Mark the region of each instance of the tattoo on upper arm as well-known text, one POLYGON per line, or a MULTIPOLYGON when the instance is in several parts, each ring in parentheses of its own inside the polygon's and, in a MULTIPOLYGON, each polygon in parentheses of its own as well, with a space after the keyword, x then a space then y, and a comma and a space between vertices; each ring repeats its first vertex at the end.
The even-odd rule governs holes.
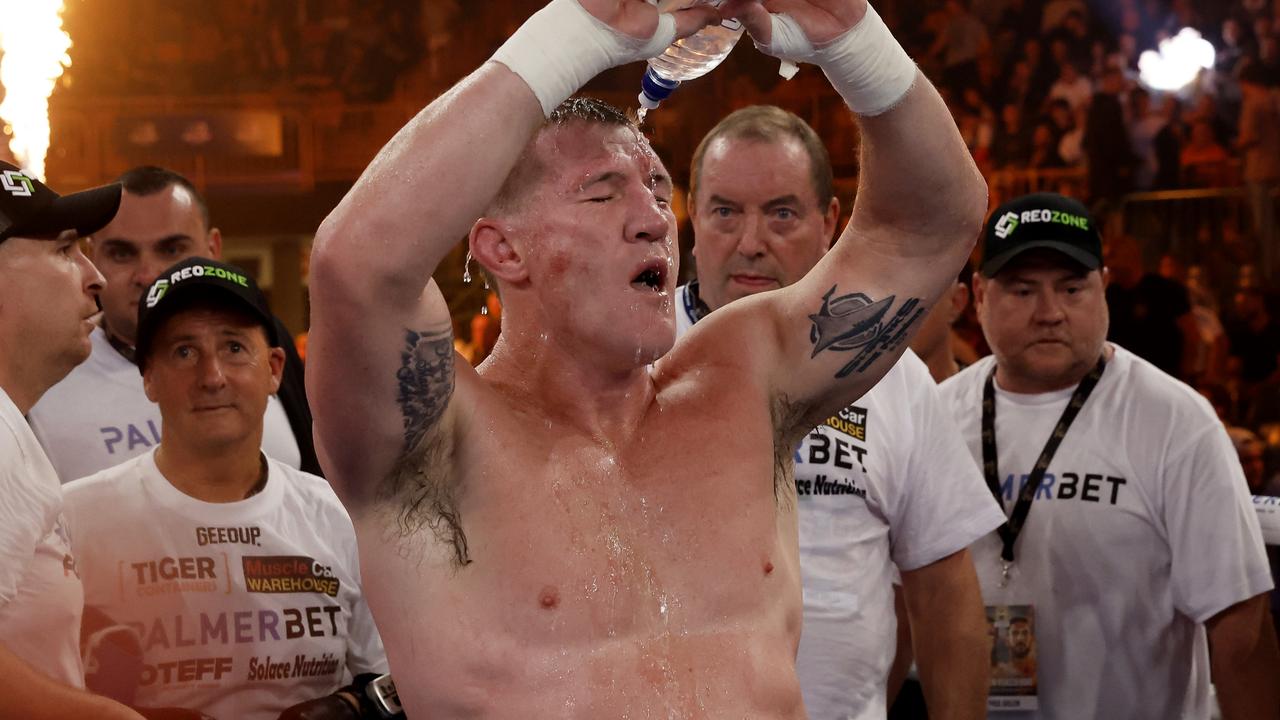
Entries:
POLYGON ((894 314, 886 320, 896 300, 893 294, 875 302, 863 293, 851 293, 832 298, 837 288, 834 284, 823 297, 823 303, 818 312, 809 316, 812 323, 810 335, 814 348, 810 358, 825 350, 844 352, 857 351, 856 355, 835 374, 835 378, 843 378, 854 372, 864 372, 883 354, 894 351, 905 342, 910 329, 926 312, 918 298, 910 298, 901 303, 894 314))
POLYGON ((420 332, 409 330, 406 334, 406 346, 402 353, 402 364, 396 375, 398 384, 397 400, 402 412, 404 428, 404 452, 409 453, 416 447, 423 435, 441 419, 454 389, 452 331, 420 332))
POLYGON ((404 446, 400 459, 389 476, 388 495, 396 501, 402 530, 409 535, 424 525, 431 529, 438 539, 453 546, 455 566, 461 567, 471 563, 466 537, 457 508, 455 478, 450 470, 451 441, 447 433, 433 432, 439 425, 454 390, 454 355, 451 332, 447 329, 442 331, 407 331, 401 366, 396 373, 398 387, 397 400, 402 412, 404 427, 404 446))

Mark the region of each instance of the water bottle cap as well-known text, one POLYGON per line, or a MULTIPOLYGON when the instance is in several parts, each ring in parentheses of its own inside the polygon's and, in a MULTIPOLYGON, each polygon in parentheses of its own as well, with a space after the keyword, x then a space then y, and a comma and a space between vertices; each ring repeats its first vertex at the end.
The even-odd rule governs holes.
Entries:
POLYGON ((656 73, 651 65, 642 77, 642 90, 638 99, 641 107, 650 110, 655 109, 664 100, 680 85, 680 81, 667 79, 656 73))

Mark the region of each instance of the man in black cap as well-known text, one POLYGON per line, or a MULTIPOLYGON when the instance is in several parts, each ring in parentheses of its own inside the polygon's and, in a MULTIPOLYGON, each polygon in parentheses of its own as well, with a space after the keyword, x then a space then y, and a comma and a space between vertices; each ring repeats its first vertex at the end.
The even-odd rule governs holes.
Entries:
POLYGON ((107 186, 62 197, 15 166, 0 162, 0 523, 0 677, 5 678, 4 716, 28 718, 63 717, 138 718, 125 707, 85 692, 79 649, 83 592, 63 515, 63 499, 57 476, 24 419, 24 413, 54 384, 89 356, 89 335, 97 309, 94 296, 103 288, 103 278, 82 253, 77 241, 111 221, 120 201, 120 186, 107 186))
POLYGON ((973 281, 976 309, 992 354, 943 383, 941 389, 990 488, 1010 517, 1000 530, 976 542, 972 551, 990 617, 1035 616, 1036 676, 992 686, 989 703, 1016 718, 1126 717, 1135 718, 1209 717, 1209 680, 1214 681, 1225 719, 1280 718, 1280 664, 1265 597, 1272 584, 1257 522, 1231 442, 1207 401, 1189 387, 1106 338, 1108 322, 1101 237, 1089 212, 1075 200, 1052 194, 1032 194, 997 207, 986 224, 981 266, 973 281), (1038 688, 1038 709, 1028 693, 1038 688))
POLYGON ((242 269, 198 256, 166 268, 144 291, 138 310, 136 356, 147 398, 159 405, 163 440, 153 450, 66 486, 67 510, 84 580, 86 606, 139 632, 142 653, 137 693, 121 699, 144 707, 165 706, 198 710, 219 719, 274 720, 289 707, 308 702, 308 718, 358 718, 365 683, 387 670, 383 648, 362 594, 352 522, 328 484, 262 452, 263 412, 281 380, 285 358, 283 343, 261 291, 242 269), (363 682, 340 690, 347 672, 363 682))
MULTIPOLYGON (((146 399, 134 360, 138 303, 143 292, 165 268, 189 257, 220 258, 223 242, 220 230, 212 224, 206 202, 190 180, 164 167, 144 166, 129 170, 117 178, 123 189, 118 214, 88 242, 86 252, 108 282, 99 299, 103 312, 99 325, 90 336, 92 355, 53 388, 28 413, 29 422, 63 483, 84 477, 151 450, 160 440, 160 416, 155 404, 146 399)), ((266 454, 309 473, 321 474, 311 438, 311 418, 303 384, 303 365, 290 343, 283 344, 287 359, 280 390, 269 400, 264 421, 263 449, 266 454)), ((277 332, 287 334, 287 329, 277 320, 277 332)))

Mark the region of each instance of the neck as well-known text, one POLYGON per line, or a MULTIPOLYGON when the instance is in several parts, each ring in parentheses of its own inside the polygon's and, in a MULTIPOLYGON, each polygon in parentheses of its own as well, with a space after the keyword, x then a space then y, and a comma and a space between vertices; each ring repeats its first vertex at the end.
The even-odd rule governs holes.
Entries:
POLYGON ((136 339, 133 337, 127 337, 122 333, 118 331, 106 321, 105 314, 101 322, 101 327, 108 339, 112 342, 113 346, 122 346, 132 350, 136 344, 136 339))
POLYGON ((1046 377, 1047 376, 1021 374, 1011 368, 1013 363, 1001 363, 997 358, 997 366, 995 378, 996 384, 1000 389, 1011 393, 1031 395, 1053 392, 1073 387, 1078 384, 1096 365, 1101 354, 1109 358, 1113 355, 1113 348, 1108 344, 1104 344, 1103 348, 1086 362, 1079 363, 1060 376, 1046 377))
POLYGON ((246 443, 235 449, 226 447, 200 448, 185 445, 170 438, 162 426, 162 442, 156 452, 155 460, 158 468, 167 481, 186 495, 205 502, 218 503, 236 502, 254 494, 266 477, 267 466, 260 450, 260 435, 251 446, 246 443))
POLYGON ((484 379, 515 406, 578 430, 583 434, 609 444, 622 444, 632 435, 652 402, 655 393, 646 365, 608 369, 593 361, 599 357, 588 352, 567 352, 552 341, 541 341, 536 336, 531 339, 517 333, 503 332, 491 354, 479 368, 484 379))
POLYGON ((44 394, 50 388, 68 374, 72 368, 62 368, 55 363, 34 363, 20 354, 16 357, 5 358, 7 363, 0 365, 0 386, 21 413, 25 415, 44 394))
POLYGON ((926 365, 935 382, 940 382, 958 373, 960 368, 951 349, 948 336, 942 347, 928 357, 924 359, 926 365))

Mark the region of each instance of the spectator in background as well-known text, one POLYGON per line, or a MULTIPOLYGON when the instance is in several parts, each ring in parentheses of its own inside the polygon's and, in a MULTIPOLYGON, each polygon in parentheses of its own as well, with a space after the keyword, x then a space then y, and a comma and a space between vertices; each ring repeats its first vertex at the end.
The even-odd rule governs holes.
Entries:
POLYGON ((1268 481, 1265 462, 1265 443, 1252 431, 1244 427, 1229 426, 1227 431, 1239 457, 1249 491, 1253 495, 1275 495, 1279 489, 1275 477, 1268 481))
POLYGON ((1264 278, 1270 281, 1277 280, 1277 235, 1275 203, 1271 195, 1280 181, 1280 100, 1276 93, 1276 75, 1267 71, 1260 63, 1253 63, 1243 69, 1239 77, 1242 94, 1242 102, 1237 147, 1243 154, 1243 178, 1248 189, 1254 231, 1260 251, 1258 261, 1264 278))
POLYGON ((1043 3, 1044 8, 1040 30, 1041 34, 1049 33, 1064 23, 1073 14, 1082 17, 1087 8, 1083 0, 1049 0, 1043 3))
POLYGON ((1028 167, 1039 170, 1063 168, 1065 164, 1058 152, 1058 144, 1052 126, 1048 123, 1043 122, 1036 125, 1032 133, 1031 150, 1028 167))
MULTIPOLYGON (((1190 266, 1185 273, 1185 284, 1199 336, 1197 353, 1190 363, 1190 376, 1199 379, 1217 379, 1224 376, 1226 362, 1229 355, 1229 345, 1224 327, 1221 320, 1217 301, 1212 290, 1206 280, 1204 268, 1200 266, 1190 266)), ((1161 275, 1169 277, 1162 267, 1161 275)))
POLYGON ((933 46, 929 51, 929 55, 940 60, 943 68, 943 84, 955 92, 969 85, 976 74, 976 63, 978 56, 989 49, 989 40, 985 26, 969 9, 967 0, 945 0, 946 25, 938 35, 933 46))
POLYGON ((1139 87, 1129 91, 1129 118, 1128 129, 1130 144, 1135 161, 1135 167, 1133 177, 1133 189, 1139 191, 1149 190, 1154 187, 1159 167, 1156 150, 1156 137, 1166 125, 1166 118, 1153 109, 1150 95, 1146 90, 1139 87))
POLYGON ((1018 60, 1013 63, 1006 78, 1002 95, 1002 105, 1013 105, 1021 112, 1038 105, 1039 99, 1038 93, 1033 85, 1033 67, 1030 61, 1024 58, 1018 60))
POLYGON ((1110 272, 1110 281, 1105 290, 1110 322, 1107 338, 1150 362, 1166 373, 1183 380, 1189 380, 1192 361, 1198 354, 1199 329, 1191 312, 1191 306, 1186 288, 1177 281, 1144 271, 1141 246, 1136 240, 1119 232, 1118 223, 1109 223, 1106 255, 1106 265, 1110 272))
POLYGON ((1209 121, 1200 118, 1191 125, 1188 141, 1183 147, 1179 159, 1185 184, 1195 187, 1213 186, 1222 184, 1229 178, 1226 165, 1230 157, 1226 150, 1215 138, 1213 128, 1209 121))
POLYGON ((966 263, 956 282, 930 310, 923 319, 917 334, 910 343, 910 347, 924 362, 935 382, 939 383, 957 373, 967 365, 960 362, 955 353, 956 339, 952 328, 962 316, 969 303, 970 295, 968 284, 973 269, 966 263))
POLYGON ((1246 56, 1243 30, 1238 19, 1233 16, 1228 16, 1222 22, 1220 32, 1220 40, 1216 45, 1216 49, 1212 80, 1214 93, 1222 103, 1233 109, 1237 109, 1241 100, 1239 83, 1237 77, 1241 62, 1246 56))
POLYGON ((1002 107, 999 126, 992 152, 992 160, 995 167, 1003 169, 1025 167, 1031 156, 1030 134, 1023 124, 1023 111, 1017 103, 1008 103, 1002 107))
POLYGON ((1065 100, 1074 111, 1087 106, 1093 95, 1093 85, 1090 79, 1081 73, 1073 61, 1068 60, 1059 65, 1057 78, 1050 88, 1048 94, 1049 100, 1058 99, 1065 100))
POLYGON ((1183 186, 1181 155, 1181 150, 1187 139, 1189 131, 1183 117, 1183 106, 1175 96, 1167 96, 1164 101, 1163 115, 1165 122, 1154 138, 1154 151, 1157 169, 1153 185, 1153 189, 1173 189, 1183 186))
POLYGON ((1132 175, 1133 155, 1120 98, 1124 85, 1124 79, 1120 69, 1110 68, 1103 77, 1099 91, 1091 99, 1085 125, 1084 145, 1088 168, 1088 178, 1090 191, 1093 200, 1117 198, 1130 188, 1132 175))
POLYGON ((1255 385, 1273 374, 1277 367, 1277 356, 1280 352, 1280 327, 1274 321, 1268 307, 1264 293, 1258 288, 1245 287, 1236 292, 1233 311, 1225 324, 1232 354, 1241 360, 1241 378, 1248 385, 1255 385))

